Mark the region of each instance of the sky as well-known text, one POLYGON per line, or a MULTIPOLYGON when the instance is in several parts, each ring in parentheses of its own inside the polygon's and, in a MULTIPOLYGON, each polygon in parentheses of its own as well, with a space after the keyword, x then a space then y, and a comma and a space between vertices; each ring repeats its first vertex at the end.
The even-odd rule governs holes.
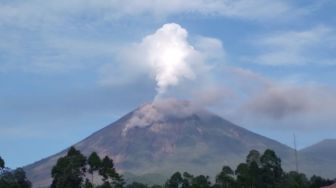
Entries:
POLYGON ((336 12, 336 2, 331 0, 298 0, 294 1, 284 0, 183 0, 50 0, 0 0, 0 154, 6 161, 8 166, 13 168, 29 164, 59 151, 79 141, 116 120, 137 107, 149 101, 171 98, 189 100, 216 113, 240 126, 293 147, 293 134, 296 134, 298 147, 303 148, 327 138, 336 138, 336 12))

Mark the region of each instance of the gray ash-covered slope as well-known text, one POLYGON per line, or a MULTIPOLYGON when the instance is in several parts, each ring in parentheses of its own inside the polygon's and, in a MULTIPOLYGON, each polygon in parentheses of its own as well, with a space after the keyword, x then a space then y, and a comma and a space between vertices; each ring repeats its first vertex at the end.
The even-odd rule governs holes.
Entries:
POLYGON ((336 178, 336 139, 327 139, 318 143, 303 149, 299 151, 299 164, 300 170, 309 174, 317 174, 324 177, 332 178, 336 178))
MULTIPOLYGON (((134 178, 139 177, 145 181, 153 180, 153 183, 162 183, 163 180, 174 171, 187 171, 196 174, 202 173, 212 176, 219 172, 223 165, 231 165, 232 167, 245 160, 245 157, 251 149, 256 149, 262 151, 268 148, 274 149, 278 155, 283 159, 285 166, 290 167, 294 158, 292 149, 280 143, 242 128, 206 110, 198 108, 186 102, 168 100, 144 105, 111 124, 88 137, 74 146, 79 149, 86 155, 95 150, 101 156, 107 155, 112 157, 118 169, 123 172, 128 177, 134 178)), ((60 156, 64 155, 65 151, 25 167, 28 175, 36 187, 48 185, 51 181, 50 176, 50 170, 60 156)))

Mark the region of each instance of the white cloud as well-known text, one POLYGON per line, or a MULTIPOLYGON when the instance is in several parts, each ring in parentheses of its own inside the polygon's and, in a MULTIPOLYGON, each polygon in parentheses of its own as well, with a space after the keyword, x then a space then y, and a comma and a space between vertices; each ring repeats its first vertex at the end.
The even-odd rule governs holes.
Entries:
POLYGON ((309 30, 299 31, 289 31, 275 34, 262 38, 258 39, 256 42, 258 46, 262 49, 262 53, 258 55, 254 61, 261 64, 277 66, 278 65, 301 65, 311 63, 318 63, 322 64, 326 63, 335 58, 324 52, 333 51, 336 47, 332 45, 335 41, 335 32, 333 29, 323 26, 319 26, 309 30))
POLYGON ((93 0, 73 0, 69 1, 65 0, 51 1, 33 0, 31 1, 17 1, 0 3, 0 23, 17 23, 26 26, 38 24, 58 24, 62 22, 66 19, 70 19, 80 15, 89 15, 94 18, 96 16, 101 20, 113 20, 130 16, 147 15, 159 17, 165 17, 178 14, 189 13, 195 13, 205 15, 216 15, 237 18, 257 20, 267 20, 288 15, 295 7, 287 1, 250 0, 168 0, 93 0))
MULTIPOLYGON (((88 59, 98 58, 101 56, 113 56, 113 45, 103 41, 98 42, 94 40, 103 36, 115 39, 126 37, 117 32, 124 29, 121 25, 126 25, 127 21, 132 20, 150 21, 152 23, 153 19, 160 22, 169 16, 190 14, 199 16, 203 15, 225 17, 252 20, 270 20, 274 18, 280 19, 285 15, 289 15, 296 7, 287 1, 245 0, 188 0, 184 1, 176 0, 70 0, 49 1, 41 0, 32 0, 30 1, 6 1, 0 2, 0 33, 3 37, 3 45, 0 44, 0 52, 6 55, 4 62, 0 69, 0 71, 5 71, 13 69, 39 73, 48 72, 61 72, 83 68, 82 64, 88 59), (102 32, 112 28, 116 28, 112 36, 102 32), (58 35, 55 33, 62 33, 58 35)), ((202 50, 209 47, 209 45, 219 49, 221 44, 216 39, 206 38, 200 38, 202 45, 198 46, 197 40, 194 45, 202 50)), ((212 58, 216 55, 226 55, 224 54, 212 52, 212 58)), ((128 33, 132 32, 130 28, 125 27, 128 33)), ((141 27, 137 26, 137 29, 144 31, 141 27)), ((112 39, 107 41, 111 43, 112 39)))
POLYGON ((224 48, 222 43, 219 39, 208 37, 200 36, 196 38, 195 43, 194 45, 196 49, 203 52, 207 59, 211 59, 213 61, 218 61, 216 60, 224 61, 222 60, 226 58, 226 53, 224 50, 224 48))

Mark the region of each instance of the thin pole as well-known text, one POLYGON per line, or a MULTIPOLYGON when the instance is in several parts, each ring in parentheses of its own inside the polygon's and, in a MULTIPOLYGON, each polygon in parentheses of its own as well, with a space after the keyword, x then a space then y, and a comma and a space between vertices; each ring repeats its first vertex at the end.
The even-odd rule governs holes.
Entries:
POLYGON ((295 133, 293 134, 294 140, 294 144, 295 158, 296 172, 299 173, 298 160, 297 146, 296 142, 296 138, 295 133))

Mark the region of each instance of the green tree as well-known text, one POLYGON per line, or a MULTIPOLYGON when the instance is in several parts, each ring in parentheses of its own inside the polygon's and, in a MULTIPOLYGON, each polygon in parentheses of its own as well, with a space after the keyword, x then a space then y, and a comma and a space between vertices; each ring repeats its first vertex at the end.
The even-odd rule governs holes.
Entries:
POLYGON ((250 187, 252 188, 257 187, 262 187, 260 175, 261 171, 260 169, 261 161, 260 161, 261 156, 258 150, 251 150, 247 156, 246 158, 246 162, 248 166, 249 182, 250 187))
POLYGON ((17 168, 13 173, 16 183, 18 184, 20 188, 30 188, 32 186, 31 182, 27 179, 25 171, 21 168, 17 168))
POLYGON ((323 186, 327 186, 333 184, 331 183, 335 183, 331 180, 327 179, 325 179, 319 176, 313 175, 310 179, 310 188, 319 188, 323 186))
POLYGON ((222 171, 217 175, 216 180, 216 185, 221 188, 229 188, 234 187, 235 181, 234 177, 234 173, 232 169, 228 166, 224 166, 222 169, 222 171))
POLYGON ((103 181, 105 182, 109 182, 109 179, 114 176, 115 172, 116 174, 115 170, 113 160, 111 159, 107 156, 106 155, 102 161, 101 166, 99 170, 99 174, 103 177, 103 181))
POLYGON ((16 182, 14 175, 10 172, 3 172, 0 177, 0 187, 3 188, 19 188, 19 187, 16 182))
POLYGON ((30 181, 27 179, 25 171, 21 168, 17 168, 16 170, 12 171, 8 168, 5 167, 5 162, 0 156, 0 171, 1 169, 0 176, 0 188, 31 188, 32 185, 30 181))
POLYGON ((191 187, 193 178, 194 178, 193 175, 188 173, 189 172, 184 172, 183 175, 183 179, 182 188, 189 188, 191 187))
POLYGON ((115 173, 113 178, 112 176, 112 181, 113 179, 112 183, 114 186, 114 188, 123 188, 125 184, 125 182, 122 176, 123 175, 121 175, 116 172, 115 173))
POLYGON ((0 155, 0 168, 4 168, 5 166, 5 162, 1 157, 0 155))
POLYGON ((22 168, 19 168, 12 172, 8 171, 7 171, 0 175, 0 188, 31 188, 32 184, 31 183, 26 177, 26 175, 22 168))
POLYGON ((81 188, 83 183, 83 180, 85 176, 86 168, 85 169, 86 163, 86 156, 82 155, 80 151, 75 149, 76 148, 72 147, 68 150, 67 156, 59 158, 56 164, 52 169, 52 170, 51 174, 53 179, 52 183, 51 188, 81 188))
POLYGON ((251 163, 255 162, 253 163, 256 163, 258 165, 260 165, 260 155, 259 151, 255 150, 251 150, 247 156, 246 158, 246 162, 250 167, 251 163))
POLYGON ((245 163, 240 163, 237 167, 235 171, 236 178, 236 182, 239 188, 240 187, 249 187, 250 181, 249 170, 249 166, 245 163))
POLYGON ((98 171, 100 168, 102 164, 102 162, 100 158, 96 152, 92 152, 90 156, 89 155, 88 160, 87 162, 89 166, 88 172, 91 174, 91 183, 94 184, 94 172, 98 171))
POLYGON ((210 188, 211 186, 211 182, 209 180, 209 176, 200 175, 195 177, 194 177, 192 181, 192 188, 210 188))
POLYGON ((165 184, 165 188, 177 188, 181 187, 182 183, 183 183, 183 179, 181 173, 179 172, 175 172, 167 181, 165 184))
POLYGON ((310 187, 310 183, 308 179, 306 178, 305 174, 294 172, 296 171, 292 171, 290 172, 285 174, 283 182, 281 187, 292 188, 308 188, 310 187))
POLYGON ((117 188, 121 188, 123 187, 125 183, 123 177, 115 171, 113 160, 111 159, 107 156, 105 156, 101 163, 101 165, 99 169, 99 176, 100 174, 103 178, 102 179, 104 183, 102 186, 104 187, 108 187, 108 186, 117 188))
POLYGON ((277 156, 273 150, 267 149, 263 154, 260 159, 261 165, 261 172, 263 184, 263 187, 268 188, 270 188, 277 187, 282 180, 284 174, 283 170, 281 166, 281 159, 278 157, 277 156))
POLYGON ((260 176, 261 170, 256 161, 252 161, 248 166, 249 182, 251 188, 257 188, 262 186, 262 182, 260 181, 262 181, 260 176))

